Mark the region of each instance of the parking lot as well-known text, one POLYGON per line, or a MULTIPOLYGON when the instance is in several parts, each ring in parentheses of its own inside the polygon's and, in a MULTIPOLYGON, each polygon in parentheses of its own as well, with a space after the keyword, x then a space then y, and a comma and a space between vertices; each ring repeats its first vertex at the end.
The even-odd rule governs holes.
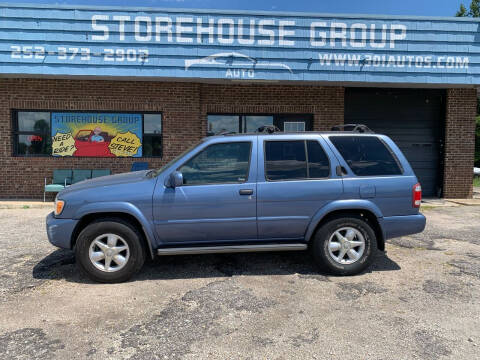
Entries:
POLYGON ((269 253, 164 257, 146 265, 142 272, 128 283, 111 285, 93 283, 77 273, 72 252, 54 248, 47 241, 44 222, 48 209, 0 209, 0 359, 97 359, 358 359, 401 359, 478 358, 480 348, 480 206, 452 206, 426 209, 427 229, 423 234, 388 241, 386 254, 379 254, 375 265, 366 273, 353 277, 335 277, 319 274, 307 253, 269 253))

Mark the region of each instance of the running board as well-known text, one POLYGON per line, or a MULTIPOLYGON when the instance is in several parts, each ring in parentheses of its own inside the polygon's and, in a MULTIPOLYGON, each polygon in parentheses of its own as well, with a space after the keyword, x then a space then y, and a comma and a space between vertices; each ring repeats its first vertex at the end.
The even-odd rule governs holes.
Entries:
POLYGON ((223 253, 238 253, 251 252, 274 251, 292 251, 307 250, 307 244, 299 243, 289 243, 287 244, 266 244, 244 245, 211 246, 205 247, 190 247, 168 248, 162 248, 157 250, 157 255, 161 256, 168 255, 177 255, 200 254, 223 253))

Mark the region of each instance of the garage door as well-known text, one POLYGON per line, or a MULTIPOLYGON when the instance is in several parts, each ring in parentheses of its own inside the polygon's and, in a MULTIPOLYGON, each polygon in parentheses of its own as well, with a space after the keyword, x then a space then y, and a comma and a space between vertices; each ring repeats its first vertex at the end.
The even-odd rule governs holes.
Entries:
POLYGON ((445 94, 443 90, 350 88, 345 91, 345 123, 360 123, 366 125, 375 132, 387 135, 393 139, 408 159, 422 186, 424 196, 441 196, 443 151, 445 94))

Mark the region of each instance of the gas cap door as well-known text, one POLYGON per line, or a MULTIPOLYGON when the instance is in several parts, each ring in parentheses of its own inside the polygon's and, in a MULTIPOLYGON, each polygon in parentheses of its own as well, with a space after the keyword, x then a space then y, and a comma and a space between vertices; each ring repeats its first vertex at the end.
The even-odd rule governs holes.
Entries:
POLYGON ((374 185, 361 185, 359 188, 360 197, 363 198, 374 198, 376 195, 376 189, 374 185))

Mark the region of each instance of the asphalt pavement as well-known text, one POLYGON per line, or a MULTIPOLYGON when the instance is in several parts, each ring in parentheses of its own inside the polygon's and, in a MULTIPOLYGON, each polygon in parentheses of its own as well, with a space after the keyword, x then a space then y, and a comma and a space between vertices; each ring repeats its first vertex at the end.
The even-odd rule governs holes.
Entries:
POLYGON ((319 272, 306 252, 178 256, 164 257, 149 263, 131 282, 111 285, 93 283, 77 272, 72 251, 54 249, 47 241, 44 220, 49 208, 0 209, 0 359, 305 359, 475 359, 480 352, 480 206, 451 206, 426 209, 427 227, 425 233, 388 241, 386 254, 380 252, 374 265, 365 273, 352 277, 333 277, 319 272))

